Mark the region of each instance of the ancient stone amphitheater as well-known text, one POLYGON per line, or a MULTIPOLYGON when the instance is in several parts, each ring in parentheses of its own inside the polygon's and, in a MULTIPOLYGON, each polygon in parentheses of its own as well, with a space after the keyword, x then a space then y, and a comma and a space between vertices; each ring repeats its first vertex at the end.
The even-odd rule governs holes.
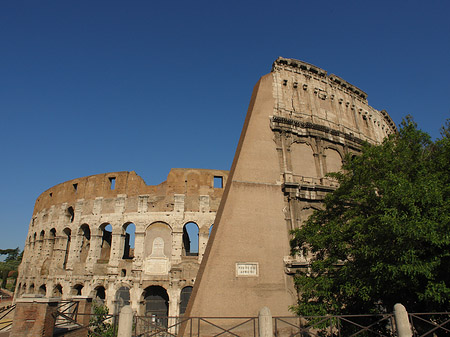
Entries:
POLYGON ((190 169, 171 169, 166 182, 156 186, 148 186, 135 172, 119 172, 98 175, 72 180, 50 188, 37 199, 26 242, 24 258, 20 270, 16 294, 36 293, 67 298, 79 294, 103 299, 114 313, 127 302, 138 314, 167 315, 176 316, 184 313, 195 279, 196 285, 186 314, 193 316, 254 316, 262 306, 269 306, 274 315, 288 315, 288 305, 295 303, 296 292, 290 275, 308 262, 302 257, 289 257, 289 231, 298 226, 320 205, 325 194, 336 188, 336 182, 326 176, 327 172, 339 171, 345 154, 358 152, 363 142, 378 143, 397 129, 386 111, 379 111, 369 106, 364 92, 342 79, 308 63, 280 57, 274 62, 271 73, 262 77, 255 87, 230 174, 226 171, 190 169), (198 228, 198 250, 191 247, 192 235, 189 227, 198 228), (212 223, 214 227, 210 243, 205 250, 212 223), (133 236, 129 228, 134 228, 134 243, 129 241, 133 236))
POLYGON ((90 176, 72 180, 55 186, 42 193, 36 202, 27 237, 23 261, 20 267, 17 289, 19 296, 25 293, 36 293, 51 297, 69 298, 75 295, 87 295, 103 301, 116 313, 124 304, 130 304, 135 311, 143 315, 149 312, 160 315, 177 315, 184 312, 205 248, 228 175, 228 171, 192 169, 171 169, 166 181, 156 186, 149 186, 134 172, 117 172, 90 176))

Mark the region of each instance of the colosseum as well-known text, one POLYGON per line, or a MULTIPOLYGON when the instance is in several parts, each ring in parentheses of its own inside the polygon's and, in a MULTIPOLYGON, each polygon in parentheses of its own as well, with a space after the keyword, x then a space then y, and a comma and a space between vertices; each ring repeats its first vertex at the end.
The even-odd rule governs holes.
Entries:
POLYGON ((156 186, 149 186, 134 172, 117 172, 90 176, 72 180, 55 186, 42 193, 37 199, 30 224, 16 290, 16 294, 32 293, 67 299, 75 295, 91 296, 105 302, 112 312, 118 312, 123 305, 130 304, 135 311, 142 315, 150 313, 159 316, 177 316, 185 310, 215 217, 228 175, 228 171, 196 169, 171 169, 166 181, 156 186))
POLYGON ((23 262, 20 268, 16 294, 37 293, 65 298, 79 294, 103 300, 114 313, 127 303, 140 315, 175 316, 182 314, 199 317, 212 316, 255 316, 263 306, 268 306, 275 316, 290 315, 288 307, 296 302, 297 294, 291 275, 309 263, 303 256, 290 257, 290 230, 301 225, 314 210, 320 208, 325 195, 336 188, 336 181, 326 176, 328 172, 338 171, 346 154, 357 154, 363 142, 377 144, 390 134, 396 132, 396 126, 385 110, 379 111, 368 105, 366 93, 339 77, 305 62, 280 57, 274 62, 271 72, 260 79, 255 87, 230 173, 217 170, 171 169, 166 182, 156 186, 148 186, 135 172, 119 172, 98 175, 72 180, 50 188, 37 199, 28 233, 23 262), (213 223, 214 227, 208 246, 208 237, 213 223))

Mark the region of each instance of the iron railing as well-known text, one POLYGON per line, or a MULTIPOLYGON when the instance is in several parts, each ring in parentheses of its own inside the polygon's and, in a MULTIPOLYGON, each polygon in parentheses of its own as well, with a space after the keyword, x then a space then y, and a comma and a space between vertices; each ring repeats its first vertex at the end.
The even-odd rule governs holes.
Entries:
POLYGON ((134 316, 134 322, 133 337, 159 337, 182 336, 190 337, 199 336, 233 336, 237 337, 242 336, 251 337, 249 336, 258 337, 258 317, 166 317, 144 316, 134 316))
POLYGON ((450 312, 439 312, 435 313, 408 313, 410 323, 412 328, 414 337, 423 337, 427 336, 431 337, 440 336, 450 336, 450 312))
POLYGON ((284 317, 273 317, 274 336, 309 336, 314 337, 318 336, 341 337, 365 336, 363 337, 394 336, 395 325, 394 323, 393 314, 381 314, 377 315, 338 315, 316 316, 284 317))

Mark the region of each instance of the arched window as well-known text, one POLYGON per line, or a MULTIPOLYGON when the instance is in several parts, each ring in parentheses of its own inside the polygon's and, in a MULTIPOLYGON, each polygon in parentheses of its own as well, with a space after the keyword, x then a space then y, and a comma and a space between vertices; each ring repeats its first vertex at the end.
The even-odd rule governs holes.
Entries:
POLYGON ((53 228, 50 230, 49 241, 49 258, 51 259, 53 254, 55 242, 56 240, 56 230, 57 229, 53 228))
POLYGON ((62 297, 63 292, 62 291, 62 286, 59 284, 57 284, 54 288, 52 294, 53 297, 62 297))
POLYGON ((180 296, 180 316, 184 314, 186 311, 187 306, 192 292, 193 287, 191 286, 187 286, 182 289, 180 296))
POLYGON ((94 295, 93 295, 96 300, 103 303, 105 301, 106 295, 106 291, 104 287, 102 286, 98 286, 94 288, 94 295))
POLYGON ((78 296, 82 295, 82 293, 83 285, 81 284, 75 284, 77 285, 73 286, 71 293, 72 295, 76 295, 78 296))
POLYGON ((171 227, 167 224, 162 222, 156 222, 148 226, 145 232, 144 245, 144 257, 155 256, 155 253, 158 253, 158 257, 170 257, 172 248, 172 231, 171 227), (161 243, 155 246, 155 240, 160 243, 162 239, 163 252, 160 252, 159 249, 161 247, 161 243), (152 248, 157 248, 158 252, 154 252, 152 248))
POLYGON ((84 224, 80 227, 79 235, 81 235, 80 259, 80 260, 83 264, 86 260, 89 252, 90 246, 90 242, 91 234, 89 226, 90 225, 84 224))
POLYGON ((68 207, 67 211, 66 216, 69 222, 72 223, 74 220, 74 216, 75 216, 73 207, 69 206, 71 207, 68 207))
POLYGON ((41 258, 43 256, 44 244, 45 231, 43 229, 40 233, 39 240, 39 252, 41 258))
POLYGON ((210 237, 214 224, 212 224, 209 228, 208 239, 210 237))
POLYGON ((130 304, 130 295, 129 288, 124 286, 123 286, 119 288, 116 293, 116 306, 115 313, 118 314, 119 314, 122 307, 130 304))
POLYGON ((159 286, 150 286, 145 289, 144 293, 145 311, 145 315, 154 317, 156 322, 157 323, 167 327, 168 308, 169 298, 167 292, 163 287, 159 286))
POLYGON ((66 269, 70 249, 71 235, 71 231, 69 228, 65 228, 63 231, 66 236, 65 252, 63 264, 63 269, 66 269))
POLYGON ((45 284, 44 284, 40 286, 38 292, 40 294, 46 296, 46 288, 45 284))
POLYGON ((134 250, 135 236, 135 232, 136 226, 132 223, 128 223, 123 226, 124 231, 125 229, 125 233, 124 252, 123 259, 133 259, 134 257, 134 250))
POLYGON ((104 263, 109 261, 111 249, 112 241, 112 228, 111 224, 107 223, 105 223, 100 226, 100 230, 102 231, 102 235, 101 250, 100 257, 99 261, 104 263))
POLYGON ((198 256, 198 250, 199 244, 198 240, 199 234, 199 229, 196 223, 192 222, 191 222, 184 224, 183 231, 183 251, 186 257, 187 256, 198 256))
POLYGON ((35 292, 35 288, 34 284, 31 284, 29 289, 29 293, 32 294, 36 293, 35 292))

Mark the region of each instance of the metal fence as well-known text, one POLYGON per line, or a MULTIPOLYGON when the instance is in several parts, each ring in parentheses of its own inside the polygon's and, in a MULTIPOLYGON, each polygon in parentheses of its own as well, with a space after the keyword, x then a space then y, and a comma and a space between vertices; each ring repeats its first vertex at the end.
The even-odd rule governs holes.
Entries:
POLYGON ((182 336, 187 336, 191 337, 198 336, 237 336, 254 337, 258 336, 258 317, 190 317, 186 318, 180 317, 162 317, 140 316, 134 316, 133 337, 148 337, 155 336, 159 337, 180 336, 183 330, 182 336))

